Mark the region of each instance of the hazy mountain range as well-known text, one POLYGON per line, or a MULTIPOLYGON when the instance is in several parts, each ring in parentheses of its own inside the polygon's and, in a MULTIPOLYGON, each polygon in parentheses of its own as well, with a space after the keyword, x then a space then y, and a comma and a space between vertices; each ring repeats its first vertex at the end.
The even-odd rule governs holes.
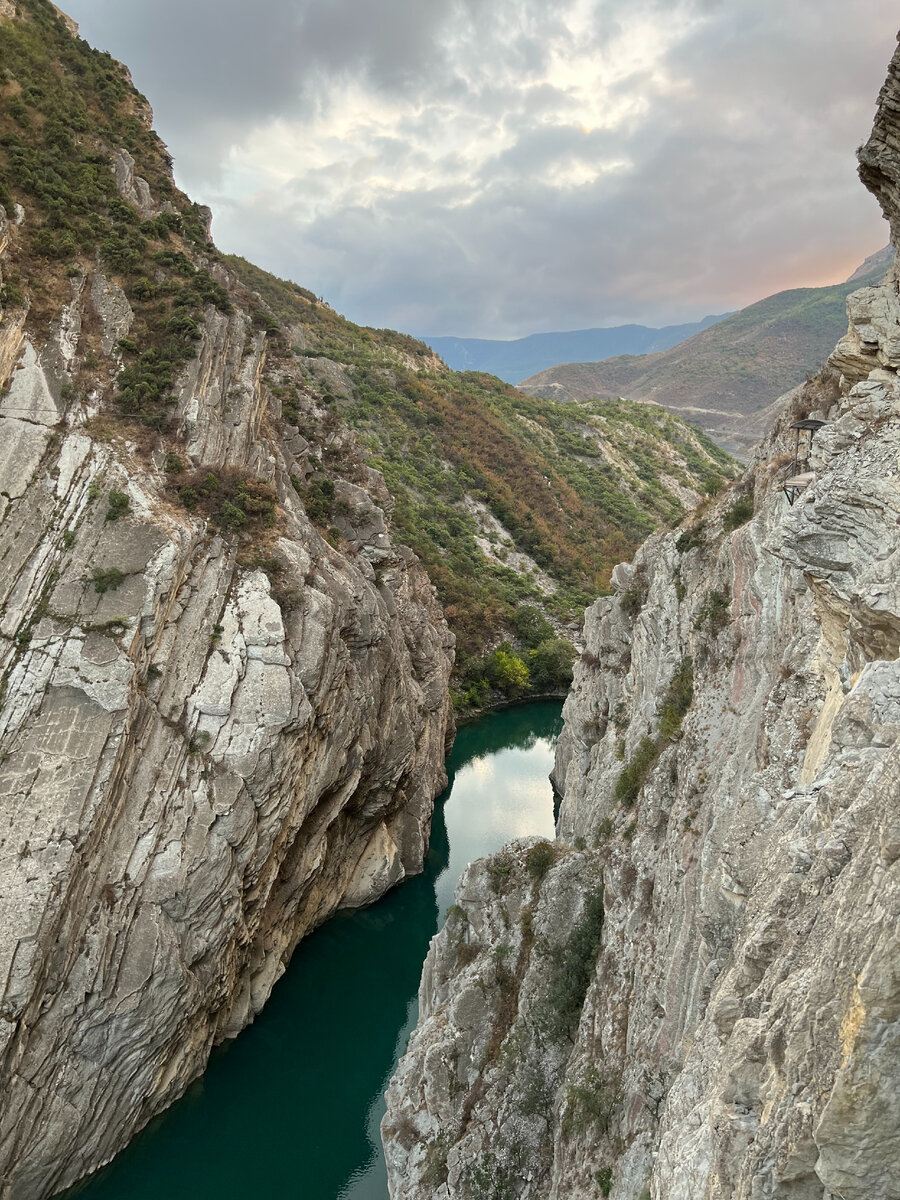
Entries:
POLYGON ((427 337, 423 339, 453 370, 480 371, 495 375, 509 383, 517 384, 528 377, 561 363, 605 359, 623 355, 640 355, 662 352, 722 320, 729 314, 706 316, 700 321, 655 328, 635 324, 561 332, 539 333, 512 340, 447 337, 427 337))
POLYGON ((846 328, 846 296, 860 287, 880 283, 894 252, 888 247, 869 257, 845 282, 826 287, 785 290, 755 303, 659 354, 626 355, 599 361, 562 363, 522 381, 519 387, 530 395, 560 400, 583 400, 611 396, 658 403, 704 429, 707 434, 732 453, 745 454, 765 429, 767 406, 821 365, 846 328))

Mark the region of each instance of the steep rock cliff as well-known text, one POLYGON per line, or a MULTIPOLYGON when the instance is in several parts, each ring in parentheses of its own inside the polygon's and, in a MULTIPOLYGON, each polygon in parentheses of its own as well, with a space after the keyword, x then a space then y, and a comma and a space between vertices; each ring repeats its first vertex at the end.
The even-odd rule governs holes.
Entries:
MULTIPOLYGON (((563 794, 556 846, 517 844, 466 873, 444 930, 434 940, 422 975, 420 1022, 390 1088, 383 1130, 394 1200, 531 1197, 678 1200, 883 1200, 900 1195, 900 664, 900 378, 898 281, 893 274, 882 287, 862 289, 847 302, 851 325, 826 370, 783 399, 780 423, 732 493, 698 510, 680 532, 654 536, 612 575, 617 594, 587 610, 584 654, 566 707, 554 778, 563 794), (791 507, 780 488, 794 449, 790 423, 811 413, 829 422, 815 434, 806 466, 816 477, 791 507)), ((871 140, 861 153, 862 173, 897 227, 899 57, 894 58, 871 140)))
MULTIPOLYGON (((390 495, 290 351, 290 335, 224 267, 205 237, 156 254, 162 266, 134 292, 173 294, 167 262, 213 297, 171 317, 189 340, 162 418, 134 419, 115 400, 136 354, 134 304, 97 255, 76 257, 55 311, 27 240, 43 227, 39 206, 0 207, 0 288, 14 274, 0 318, 0 680, 0 1196, 23 1200, 51 1195, 106 1161, 201 1072, 215 1043, 238 1033, 263 1006, 298 941, 339 907, 366 904, 422 865, 434 795, 443 785, 453 644, 430 582, 413 554, 390 540, 390 495), (329 481, 335 501, 327 540, 307 514, 316 481, 329 481), (40 315, 28 301, 44 286, 40 315)), ((120 195, 120 222, 173 217, 146 237, 182 228, 171 202, 159 202, 128 152, 118 151, 108 164, 120 195)))

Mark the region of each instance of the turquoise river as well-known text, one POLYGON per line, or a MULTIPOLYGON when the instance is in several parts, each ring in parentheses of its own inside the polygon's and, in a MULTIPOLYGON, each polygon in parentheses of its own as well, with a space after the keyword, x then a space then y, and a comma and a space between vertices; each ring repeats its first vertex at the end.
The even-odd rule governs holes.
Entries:
POLYGON ((561 721, 561 704, 542 702, 495 712, 461 728, 448 763, 449 786, 436 805, 426 869, 369 908, 338 915, 302 942, 262 1014, 250 1028, 214 1053, 206 1071, 177 1104, 149 1125, 113 1163, 65 1195, 67 1200, 305 1200, 387 1200, 387 1187, 378 1129, 384 1111, 383 1092, 417 1017, 417 987, 427 947, 451 902, 458 877, 468 861, 494 851, 514 836, 553 835, 553 796, 548 777, 561 721))

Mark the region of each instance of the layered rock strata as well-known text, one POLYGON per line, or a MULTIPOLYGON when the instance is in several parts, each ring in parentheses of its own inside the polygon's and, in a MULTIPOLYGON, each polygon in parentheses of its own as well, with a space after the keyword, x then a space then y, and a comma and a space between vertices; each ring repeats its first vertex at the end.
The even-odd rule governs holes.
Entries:
MULTIPOLYGON (((290 354, 274 355, 226 271, 209 263, 220 285, 233 290, 231 312, 208 305, 199 318, 198 352, 178 379, 170 433, 189 468, 264 490, 270 518, 251 537, 188 510, 170 483, 173 464, 149 429, 122 421, 111 402, 133 313, 122 290, 97 267, 73 277, 71 295, 45 341, 31 332, 26 308, 2 313, 0 338, 0 879, 0 1197, 47 1197, 102 1164, 202 1071, 213 1044, 237 1033, 259 1012, 299 940, 340 906, 365 905, 422 864, 434 795, 443 785, 445 744, 452 731, 448 687, 453 642, 428 579, 412 553, 390 541, 390 496, 290 354), (305 514, 302 484, 339 452, 347 469, 335 485, 335 527, 326 541, 305 514), (280 396, 290 384, 307 432, 322 428, 318 444, 282 418, 280 396)), ((124 199, 152 212, 149 188, 122 154, 115 172, 124 199)), ((17 234, 0 209, 0 255, 17 234)))
MULTIPOLYGON (((567 705, 554 775, 563 797, 555 847, 516 844, 464 875, 448 923, 432 944, 421 983, 419 1024, 390 1088, 383 1130, 394 1200, 610 1197, 614 1200, 888 1200, 900 1195, 900 591, 900 376, 898 279, 895 273, 881 286, 850 297, 850 329, 822 374, 783 399, 780 423, 737 488, 698 509, 680 531, 655 536, 613 575, 616 594, 587 610, 584 652, 567 705), (807 464, 813 481, 790 507, 779 485, 792 468, 793 421, 812 415, 828 422, 815 434, 807 464)), ((862 172, 896 228, 896 179, 900 177, 900 58, 894 58, 871 140, 861 153, 862 172)))

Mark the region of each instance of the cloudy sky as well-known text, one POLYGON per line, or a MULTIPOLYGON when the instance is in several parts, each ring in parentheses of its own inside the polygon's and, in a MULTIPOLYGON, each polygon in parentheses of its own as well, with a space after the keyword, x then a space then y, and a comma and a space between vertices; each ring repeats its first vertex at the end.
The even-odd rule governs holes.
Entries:
POLYGON ((736 308, 782 288, 836 282, 888 240, 877 206, 856 179, 854 150, 867 136, 900 21, 894 0, 665 0, 165 0, 62 0, 88 40, 126 62, 156 111, 156 127, 174 155, 177 181, 193 198, 212 205, 217 244, 312 289, 353 320, 422 334, 497 337, 629 322, 668 324, 736 308))

